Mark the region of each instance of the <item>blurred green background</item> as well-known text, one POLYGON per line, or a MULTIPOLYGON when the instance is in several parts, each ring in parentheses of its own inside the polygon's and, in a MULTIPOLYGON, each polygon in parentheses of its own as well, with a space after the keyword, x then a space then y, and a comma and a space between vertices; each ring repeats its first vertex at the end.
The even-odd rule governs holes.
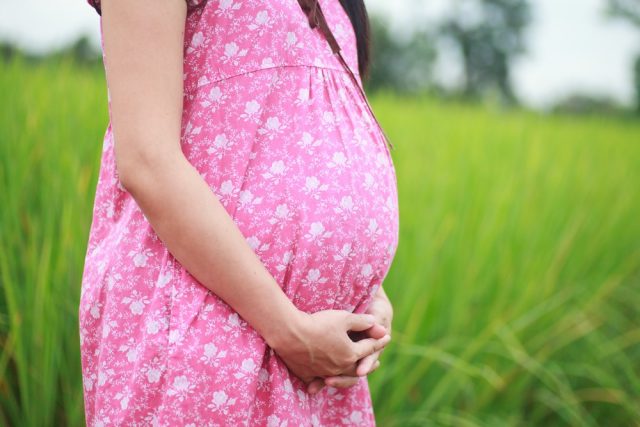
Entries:
MULTIPOLYGON (((441 426, 640 426, 640 190, 640 121, 633 108, 586 96, 573 96, 546 113, 525 108, 497 74, 470 59, 474 72, 461 87, 448 91, 428 83, 418 92, 418 82, 408 83, 396 63, 417 75, 429 65, 430 35, 417 32, 414 41, 401 45, 375 23, 378 62, 368 86, 373 107, 396 149, 392 153, 398 178, 401 225, 399 248, 384 286, 394 305, 393 344, 383 352, 381 368, 369 376, 379 426, 433 425, 441 426), (416 63, 402 46, 426 50, 416 63)), ((104 72, 99 55, 82 39, 67 49, 45 56, 28 55, 6 43, 0 50, 0 201, 0 426, 81 426, 84 421, 77 318, 80 284, 103 137, 108 120, 104 72)), ((465 37, 459 23, 449 21, 440 29, 446 37, 465 37)))

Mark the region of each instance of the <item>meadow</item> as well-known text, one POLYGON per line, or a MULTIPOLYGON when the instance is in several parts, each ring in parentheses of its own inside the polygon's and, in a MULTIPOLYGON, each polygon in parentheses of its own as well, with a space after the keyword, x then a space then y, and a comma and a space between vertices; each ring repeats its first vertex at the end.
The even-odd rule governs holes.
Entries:
MULTIPOLYGON (((393 342, 383 353, 381 367, 369 378, 379 426, 640 426, 640 120, 598 117, 549 116, 527 111, 509 111, 425 98, 402 98, 388 92, 371 95, 372 105, 395 147, 392 154, 398 178, 401 228, 398 252, 384 285, 394 305, 393 342)), ((0 426, 82 426, 84 421, 77 318, 80 284, 103 137, 108 118, 103 69, 82 67, 65 60, 32 66, 19 59, 0 63, 0 326, 0 426)))

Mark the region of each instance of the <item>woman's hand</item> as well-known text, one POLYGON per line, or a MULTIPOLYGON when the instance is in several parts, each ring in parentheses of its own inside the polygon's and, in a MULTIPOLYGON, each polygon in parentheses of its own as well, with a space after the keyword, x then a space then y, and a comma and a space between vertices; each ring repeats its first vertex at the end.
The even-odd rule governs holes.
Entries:
MULTIPOLYGON (((351 371, 342 373, 338 375, 314 379, 308 386, 307 391, 312 394, 316 393, 322 389, 325 385, 341 388, 349 387, 357 384, 361 376, 365 376, 376 370, 380 365, 379 357, 384 349, 384 347, 358 361, 355 373, 351 371)), ((391 331, 391 324, 393 316, 393 307, 381 285, 365 313, 373 315, 376 320, 376 324, 360 333, 365 337, 372 338, 378 338, 385 335, 390 335, 391 331)))
POLYGON ((365 337, 358 341, 353 341, 349 335, 376 327, 382 327, 374 323, 375 317, 367 314, 357 314, 342 310, 324 310, 311 314, 300 311, 283 336, 270 339, 270 345, 291 371, 307 384, 317 377, 326 376, 333 376, 345 373, 356 375, 356 362, 380 351, 389 341, 391 336, 365 337))

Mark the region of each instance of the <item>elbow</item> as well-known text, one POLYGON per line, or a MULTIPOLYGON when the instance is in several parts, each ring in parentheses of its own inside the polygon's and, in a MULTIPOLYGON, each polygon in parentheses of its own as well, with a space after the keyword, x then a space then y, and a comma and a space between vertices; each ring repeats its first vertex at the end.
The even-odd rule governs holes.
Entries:
POLYGON ((130 168, 117 164, 116 165, 116 177, 118 181, 118 186, 123 190, 132 194, 134 193, 134 185, 135 174, 128 169, 130 168))
POLYGON ((115 163, 116 169, 116 173, 120 186, 129 192, 133 194, 137 193, 139 188, 148 186, 148 183, 156 182, 158 175, 168 170, 168 163, 177 161, 174 153, 170 154, 159 149, 153 148, 139 148, 139 146, 150 146, 147 144, 130 144, 129 146, 123 147, 116 147, 115 163))
POLYGON ((134 153, 133 150, 116 150, 115 168, 119 186, 132 194, 135 186, 136 188, 136 182, 140 181, 144 173, 143 167, 142 165, 146 162, 140 161, 140 157, 145 158, 139 153, 134 153))

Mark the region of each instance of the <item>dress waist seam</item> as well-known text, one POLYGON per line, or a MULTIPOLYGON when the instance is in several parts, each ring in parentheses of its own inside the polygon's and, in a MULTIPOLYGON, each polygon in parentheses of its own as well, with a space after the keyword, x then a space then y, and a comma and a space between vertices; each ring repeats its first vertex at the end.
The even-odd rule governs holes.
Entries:
POLYGON ((284 68, 312 68, 316 69, 325 70, 336 71, 348 75, 348 71, 343 68, 323 66, 312 64, 281 64, 273 66, 257 68, 244 71, 234 74, 222 77, 205 83, 200 85, 194 85, 193 89, 197 90, 208 85, 217 83, 237 77, 262 71, 284 68))

